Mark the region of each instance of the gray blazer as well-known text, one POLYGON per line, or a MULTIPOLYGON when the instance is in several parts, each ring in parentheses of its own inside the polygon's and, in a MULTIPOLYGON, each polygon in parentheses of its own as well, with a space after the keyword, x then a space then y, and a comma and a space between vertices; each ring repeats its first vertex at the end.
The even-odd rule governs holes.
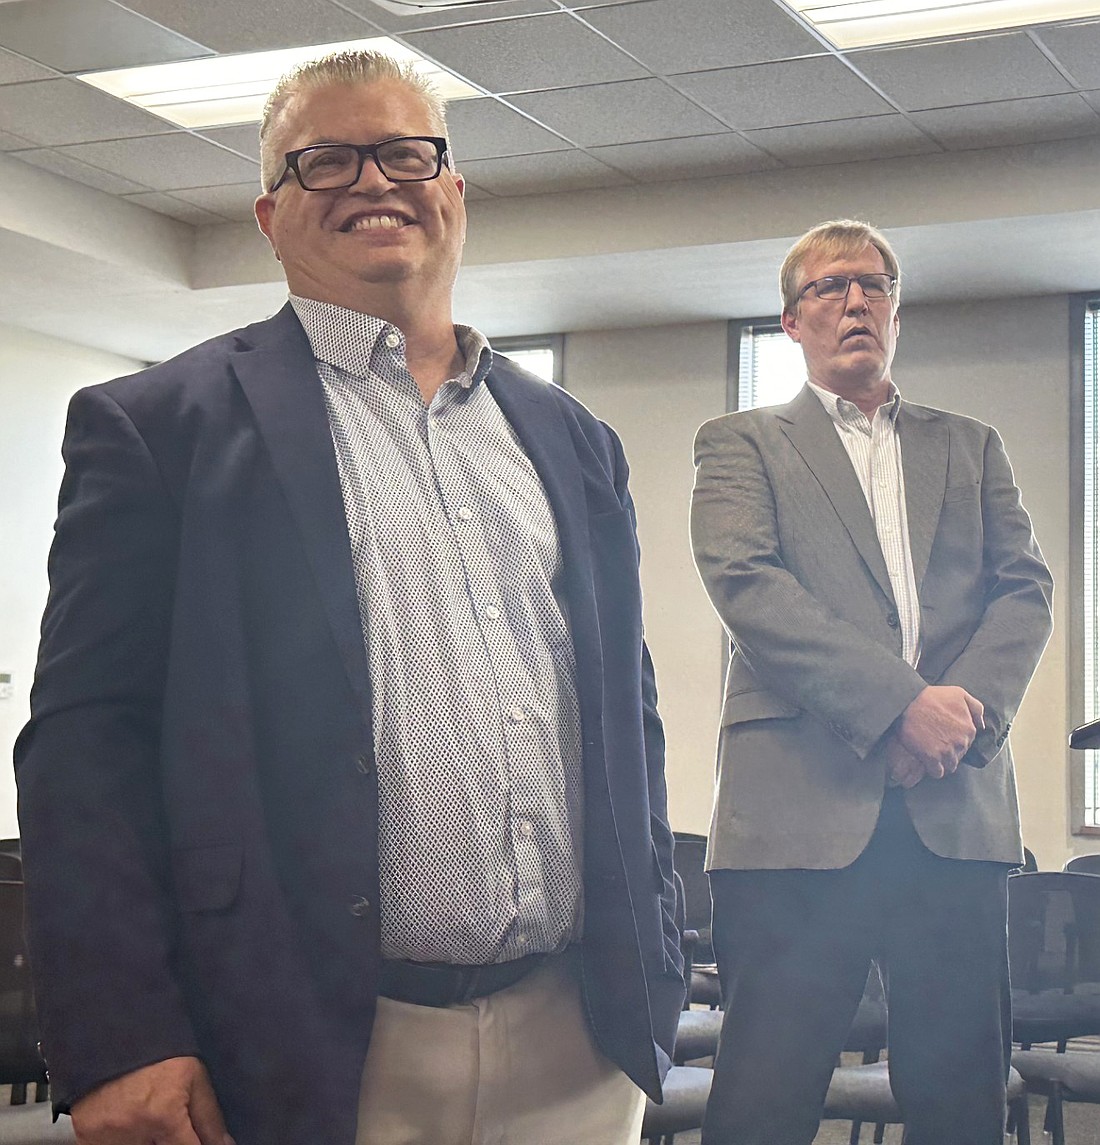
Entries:
POLYGON ((1008 729, 1051 631, 1052 581, 1034 537, 999 436, 993 428, 963 416, 903 402, 898 415, 912 556, 921 609, 921 655, 916 671, 902 659, 899 618, 875 527, 854 469, 821 402, 807 386, 789 405, 722 416, 703 425, 696 438, 692 533, 697 568, 732 641, 719 740, 717 791, 708 858, 709 868, 839 868, 852 862, 869 842, 883 797, 887 773, 880 740, 926 683, 960 685, 985 704, 985 726, 953 776, 921 782, 905 795, 915 826, 928 848, 944 857, 1019 862, 1023 858, 1008 729))

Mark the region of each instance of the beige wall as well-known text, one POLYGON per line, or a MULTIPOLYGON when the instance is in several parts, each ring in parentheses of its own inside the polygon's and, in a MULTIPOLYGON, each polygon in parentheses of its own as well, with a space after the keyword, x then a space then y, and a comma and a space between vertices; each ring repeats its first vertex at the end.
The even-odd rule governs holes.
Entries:
MULTIPOLYGON (((68 398, 77 388, 134 370, 139 364, 130 360, 0 324, 0 490, 0 526, 5 566, 0 582, 0 670, 14 673, 14 697, 0 700, 0 760, 10 760, 12 744, 29 713, 29 691, 37 648, 38 628, 47 593, 46 563, 62 470, 60 446, 68 398)), ((0 769, 0 837, 17 836, 14 782, 8 767, 0 769)))
MULTIPOLYGON (((642 546, 647 630, 655 661, 667 731, 671 817, 677 829, 703 831, 708 819, 719 692, 721 631, 699 586, 688 553, 686 515, 691 483, 690 445, 697 425, 724 409, 726 378, 726 328, 724 323, 574 334, 566 339, 565 371, 568 388, 620 431, 631 464, 642 546)), ((1042 546, 1059 585, 1055 635, 1014 726, 1025 840, 1045 867, 1059 867, 1071 851, 1093 849, 1071 839, 1068 808, 1066 596, 1069 539, 1068 400, 1069 358, 1068 300, 1061 296, 967 304, 904 307, 895 376, 906 397, 992 421, 1001 431, 1042 546)))

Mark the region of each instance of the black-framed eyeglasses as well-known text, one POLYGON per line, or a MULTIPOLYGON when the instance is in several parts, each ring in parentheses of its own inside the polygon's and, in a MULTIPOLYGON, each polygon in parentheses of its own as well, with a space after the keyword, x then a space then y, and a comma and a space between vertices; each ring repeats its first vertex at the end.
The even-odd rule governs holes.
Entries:
POLYGON ((828 300, 839 300, 847 298, 852 282, 858 282, 865 297, 869 299, 880 299, 893 296, 898 278, 887 273, 869 273, 853 277, 838 275, 824 277, 807 283, 798 293, 797 300, 801 300, 812 288, 818 298, 828 300))
POLYGON ((350 187, 360 179, 365 162, 370 158, 384 177, 392 182, 419 182, 433 180, 440 175, 445 160, 451 167, 447 139, 440 137, 397 137, 369 145, 342 143, 319 144, 287 152, 284 157, 286 166, 277 182, 270 188, 269 193, 278 189, 292 171, 303 190, 320 191, 350 187))

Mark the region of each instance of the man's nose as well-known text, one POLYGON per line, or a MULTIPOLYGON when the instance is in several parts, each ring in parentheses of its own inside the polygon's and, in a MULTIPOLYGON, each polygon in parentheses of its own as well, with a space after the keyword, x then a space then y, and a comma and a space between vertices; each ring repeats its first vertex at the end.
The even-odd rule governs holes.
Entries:
POLYGON ((395 184, 385 176, 374 158, 368 156, 364 161, 359 177, 349 190, 371 194, 380 194, 392 188, 395 184))
POLYGON ((869 310, 869 304, 861 286, 857 279, 850 282, 849 290, 846 299, 846 311, 853 313, 862 313, 869 310))

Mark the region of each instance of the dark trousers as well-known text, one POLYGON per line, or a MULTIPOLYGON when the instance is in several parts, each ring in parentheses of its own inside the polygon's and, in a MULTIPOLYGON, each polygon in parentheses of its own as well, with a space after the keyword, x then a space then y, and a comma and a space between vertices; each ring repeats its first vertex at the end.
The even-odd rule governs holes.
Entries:
POLYGON ((1007 865, 944 859, 925 849, 912 825, 901 792, 890 791, 869 846, 851 866, 838 870, 712 870, 714 944, 726 1011, 702 1137, 703 1145, 810 1145, 817 1131, 830 1078, 864 989, 872 957, 879 961, 888 982, 890 1083, 908 1129, 910 1145, 1002 1145, 1011 1032, 1006 933, 1007 865))

